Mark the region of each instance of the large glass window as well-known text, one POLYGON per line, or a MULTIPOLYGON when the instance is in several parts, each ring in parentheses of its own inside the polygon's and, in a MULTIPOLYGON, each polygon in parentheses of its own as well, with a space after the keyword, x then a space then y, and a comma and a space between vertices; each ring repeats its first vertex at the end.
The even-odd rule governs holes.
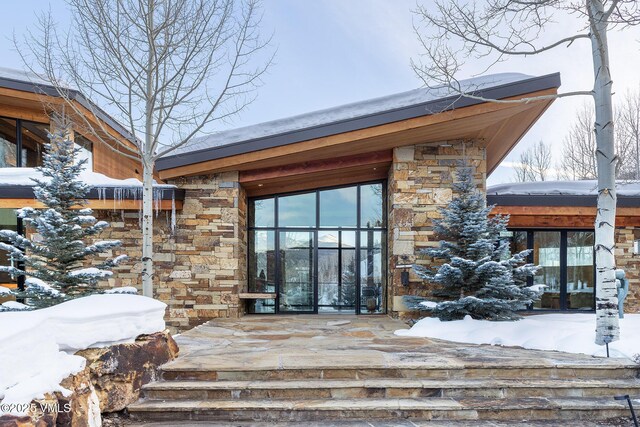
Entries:
POLYGON ((531 284, 542 285, 544 292, 539 300, 534 303, 532 309, 565 310, 593 310, 595 306, 594 294, 595 284, 594 231, 564 230, 519 230, 510 232, 510 240, 512 252, 520 251, 528 248, 532 250, 530 261, 540 266, 539 272, 531 279, 531 284))
MULTIPOLYGON (((18 231, 18 220, 14 209, 0 209, 0 230, 7 230, 18 231)), ((0 272, 0 286, 9 287, 15 287, 17 283, 16 278, 4 272, 0 272)), ((1 249, 0 250, 0 265, 7 266, 11 265, 14 261, 10 258, 9 253, 1 249)))
POLYGON ((594 233, 582 231, 569 231, 567 234, 567 281, 566 285, 567 295, 567 308, 574 310, 589 310, 593 308, 594 304, 594 279, 595 275, 594 262, 594 233))
POLYGON ((17 161, 17 139, 16 120, 4 118, 0 118, 0 167, 4 168, 7 167, 14 167, 18 166, 17 161))
POLYGON ((290 195, 281 195, 249 200, 249 292, 268 293, 264 299, 253 300, 249 303, 248 312, 260 313, 273 312, 380 313, 385 311, 384 293, 386 278, 384 195, 382 182, 319 190, 290 195))
POLYGON ((34 167, 42 165, 43 147, 48 141, 47 133, 48 125, 9 118, 0 118, 0 167, 34 167))

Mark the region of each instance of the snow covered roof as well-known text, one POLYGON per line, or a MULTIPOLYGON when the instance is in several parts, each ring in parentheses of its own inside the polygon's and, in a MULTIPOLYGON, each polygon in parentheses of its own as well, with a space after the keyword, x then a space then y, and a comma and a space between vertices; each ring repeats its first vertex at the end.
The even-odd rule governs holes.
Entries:
MULTIPOLYGON (((80 179, 91 188, 86 198, 103 200, 140 199, 142 194, 142 182, 135 178, 121 179, 112 178, 99 173, 85 170, 80 175, 80 179)), ((11 167, 7 168, 0 168, 0 198, 5 199, 34 198, 33 188, 34 184, 32 178, 39 179, 43 178, 42 174, 34 168, 18 167, 11 167)), ((185 191, 168 184, 159 184, 154 181, 154 198, 165 200, 184 200, 185 191)))
MULTIPOLYGON (((41 180, 43 176, 36 168, 20 167, 22 168, 10 167, 8 168, 0 168, 0 186, 28 186, 30 187, 34 185, 33 179, 37 179, 41 180)), ((95 172, 85 170, 80 174, 80 178, 83 182, 92 187, 97 188, 118 187, 116 188, 138 187, 142 187, 142 182, 136 178, 120 179, 111 178, 105 175, 95 172)), ((174 185, 153 183, 155 188, 175 188, 174 185)))
MULTIPOLYGON (((579 181, 551 181, 511 183, 495 185, 487 188, 487 195, 547 195, 580 196, 597 196, 597 180, 581 180, 579 181)), ((616 186, 617 196, 640 197, 640 181, 618 181, 616 186)))
MULTIPOLYGON (((294 143, 326 136, 437 113, 447 110, 478 104, 485 101, 462 96, 446 87, 422 88, 378 98, 362 101, 273 121, 221 132, 195 139, 191 142, 159 160, 156 165, 159 171, 186 165, 294 143)), ((499 99, 556 87, 560 85, 559 73, 538 77, 534 77, 517 73, 504 73, 479 77, 460 81, 463 91, 487 98, 499 99)))
MULTIPOLYGON (((595 205, 598 192, 596 180, 581 180, 579 181, 549 181, 499 184, 487 188, 487 199, 489 203, 505 206, 521 205, 526 206, 590 206, 595 205)), ((640 206, 640 181, 618 181, 616 187, 619 206, 626 206, 635 207, 640 206)))

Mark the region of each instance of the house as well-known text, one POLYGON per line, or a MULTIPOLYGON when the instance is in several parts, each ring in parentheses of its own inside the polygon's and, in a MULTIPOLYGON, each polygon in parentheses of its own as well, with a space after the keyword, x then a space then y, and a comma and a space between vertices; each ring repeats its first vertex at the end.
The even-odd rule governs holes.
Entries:
MULTIPOLYGON (((484 190, 487 177, 553 101, 548 97, 525 103, 494 103, 483 99, 516 99, 555 94, 560 84, 559 73, 536 77, 517 74, 499 74, 462 81, 463 89, 478 96, 464 97, 443 88, 425 88, 202 137, 157 162, 155 175, 159 181, 155 233, 155 296, 168 304, 167 324, 176 329, 186 329, 216 317, 238 317, 248 313, 339 313, 407 315, 401 296, 421 292, 421 281, 410 272, 409 264, 428 261, 417 258, 420 249, 437 243, 429 224, 452 196, 453 171, 459 160, 466 157, 475 165, 478 187, 484 190)), ((137 162, 119 157, 117 150, 78 130, 75 141, 87 150, 96 179, 89 204, 112 226, 101 238, 118 238, 133 262, 118 268, 108 286, 139 285, 140 258, 139 203, 138 182, 141 170, 137 162), (109 186, 103 182, 121 179, 109 186), (118 190, 128 182, 129 190, 118 190)), ((0 104, 2 149, 16 154, 0 167, 13 168, 36 166, 49 122, 47 105, 62 103, 53 87, 3 69, 0 73, 0 104)), ((18 227, 13 210, 33 202, 28 183, 0 182, 0 215, 3 227, 18 227)), ((106 124, 103 128, 127 142, 129 133, 105 114, 87 112, 88 119, 106 124)), ((73 100, 81 106, 91 103, 78 92, 73 100)))
MULTIPOLYGON (((593 310, 595 306, 595 282, 594 227, 596 214, 597 180, 579 181, 551 181, 504 184, 487 187, 487 202, 496 206, 492 212, 510 215, 509 225, 512 250, 533 249, 533 262, 541 266, 541 270, 533 279, 534 283, 547 285, 540 301, 536 303, 534 309, 545 309, 567 311, 593 310)), ((615 236, 616 246, 616 264, 619 269, 623 269, 629 282, 629 293, 625 301, 625 311, 637 313, 640 309, 640 183, 619 181, 617 185, 617 203, 615 236)))

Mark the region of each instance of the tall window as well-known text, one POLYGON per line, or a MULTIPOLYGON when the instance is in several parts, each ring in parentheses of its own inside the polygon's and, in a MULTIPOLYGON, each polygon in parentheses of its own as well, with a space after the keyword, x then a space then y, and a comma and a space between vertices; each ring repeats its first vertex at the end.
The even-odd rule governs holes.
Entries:
MULTIPOLYGON (((16 231, 18 230, 18 226, 17 217, 14 209, 0 209, 0 229, 16 231)), ((17 284, 17 278, 10 275, 4 272, 0 272, 0 286, 14 288, 17 284)), ((5 266, 11 265, 14 261, 10 258, 9 253, 1 249, 0 250, 0 265, 5 266)))
POLYGON ((250 200, 249 215, 249 292, 268 293, 275 297, 254 300, 250 303, 249 312, 258 313, 292 312, 309 313, 382 313, 385 308, 384 294, 386 281, 384 183, 372 183, 274 196, 250 200))
POLYGON ((40 166, 42 163, 43 145, 48 142, 47 132, 48 125, 16 119, 6 118, 0 118, 0 167, 33 167, 40 166))
POLYGON ((528 248, 532 250, 530 261, 541 267, 536 275, 532 278, 531 283, 543 287, 543 293, 541 299, 535 302, 532 309, 564 310, 593 310, 595 305, 594 231, 564 230, 520 230, 510 232, 511 245, 512 251, 521 251, 528 248))

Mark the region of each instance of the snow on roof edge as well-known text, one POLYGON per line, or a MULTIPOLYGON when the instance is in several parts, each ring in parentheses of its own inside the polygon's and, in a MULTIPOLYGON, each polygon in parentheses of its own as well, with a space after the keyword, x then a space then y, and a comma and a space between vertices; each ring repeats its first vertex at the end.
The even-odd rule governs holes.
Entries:
MULTIPOLYGON (((507 183, 499 184, 488 187, 486 194, 492 196, 499 196, 514 195, 525 196, 529 195, 538 196, 597 196, 597 180, 591 180, 570 181, 566 180, 558 180, 556 181, 548 181, 507 183)), ((616 187, 618 196, 627 197, 640 197, 640 181, 617 181, 616 187)))
MULTIPOLYGON (((419 88, 399 93, 358 101, 251 125, 222 131, 217 133, 196 138, 190 143, 168 153, 162 158, 168 158, 194 152, 242 143, 252 140, 304 130, 325 125, 392 111, 412 106, 445 99, 459 94, 446 87, 441 86, 430 88, 419 88)), ((464 91, 469 92, 498 87, 528 80, 537 77, 521 73, 497 73, 463 80, 459 80, 464 91)))

